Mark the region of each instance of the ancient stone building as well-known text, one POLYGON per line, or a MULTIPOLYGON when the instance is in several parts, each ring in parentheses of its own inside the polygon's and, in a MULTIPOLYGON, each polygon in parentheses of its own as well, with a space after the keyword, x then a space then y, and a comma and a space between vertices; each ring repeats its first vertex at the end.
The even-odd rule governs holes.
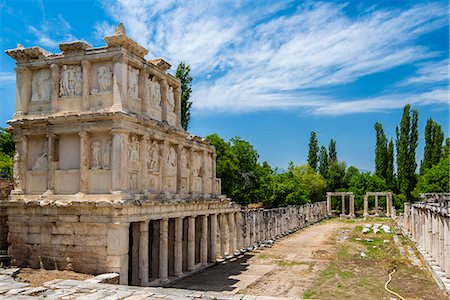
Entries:
POLYGON ((109 272, 119 272, 121 284, 148 285, 159 285, 207 266, 218 258, 225 258, 275 235, 310 224, 326 217, 326 204, 322 203, 266 213, 241 212, 240 208, 221 195, 221 182, 216 176, 216 150, 204 140, 187 134, 181 126, 180 81, 167 72, 171 65, 161 59, 145 60, 148 51, 127 36, 124 27, 119 24, 113 36, 105 37, 106 46, 95 48, 83 42, 64 43, 59 46, 62 53, 52 54, 39 47, 25 48, 21 45, 5 52, 17 62, 17 80, 16 112, 9 124, 13 127, 17 153, 14 159, 15 187, 8 200, 0 203, 7 208, 8 243, 13 265, 65 269, 94 274, 109 272), (289 219, 295 212, 298 217, 295 222, 289 219), (248 228, 245 234, 242 229, 244 223, 248 228), (252 220, 244 219, 251 214, 252 220))

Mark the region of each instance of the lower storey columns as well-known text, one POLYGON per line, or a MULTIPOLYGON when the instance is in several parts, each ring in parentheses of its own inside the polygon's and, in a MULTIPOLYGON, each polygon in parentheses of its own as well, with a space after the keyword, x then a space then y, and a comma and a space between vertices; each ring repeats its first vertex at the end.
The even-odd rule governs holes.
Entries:
POLYGON ((183 230, 183 218, 181 217, 177 217, 179 218, 175 218, 175 226, 174 257, 174 275, 178 277, 182 274, 183 252, 182 246, 183 230))
POLYGON ((159 257, 159 279, 160 283, 164 283, 168 281, 168 219, 162 219, 160 222, 160 234, 159 257))
POLYGON ((235 220, 234 213, 228 213, 227 218, 228 216, 229 235, 229 254, 232 255, 234 254, 236 247, 236 235, 235 220))
POLYGON ((216 261, 217 252, 216 248, 217 240, 217 214, 213 214, 209 216, 210 222, 210 233, 209 231, 210 237, 210 243, 209 256, 208 260, 212 263, 216 261))
POLYGON ((207 265, 208 261, 208 216, 206 215, 202 215, 204 216, 200 216, 201 220, 201 237, 200 258, 200 262, 202 266, 203 266, 207 265))
POLYGON ((149 259, 148 261, 149 253, 148 245, 149 243, 149 221, 140 222, 140 228, 139 251, 139 268, 140 286, 148 286, 149 266, 149 259))
POLYGON ((189 216, 188 219, 188 237, 187 266, 187 270, 192 272, 195 268, 195 216, 189 216))

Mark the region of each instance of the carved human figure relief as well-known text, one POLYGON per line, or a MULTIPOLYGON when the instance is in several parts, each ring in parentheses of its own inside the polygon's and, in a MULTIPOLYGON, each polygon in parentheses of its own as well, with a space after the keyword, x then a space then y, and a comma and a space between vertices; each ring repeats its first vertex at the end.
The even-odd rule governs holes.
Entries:
POLYGON ((180 159, 181 163, 181 167, 184 168, 188 168, 188 154, 186 149, 184 147, 181 152, 181 157, 180 159))
POLYGON ((37 171, 48 170, 48 144, 49 143, 45 142, 42 152, 37 156, 32 168, 33 171, 37 171))
POLYGON ((50 100, 51 94, 51 73, 50 69, 44 68, 35 73, 32 80, 32 94, 31 101, 45 101, 50 100))
POLYGON ((138 76, 138 70, 132 67, 133 66, 128 66, 128 95, 138 98, 138 90, 137 86, 138 76))
POLYGON ((112 141, 109 141, 105 143, 103 149, 102 164, 102 168, 105 169, 110 169, 111 163, 111 157, 112 141))
POLYGON ((134 163, 139 162, 139 152, 140 142, 139 142, 137 137, 133 135, 131 138, 131 141, 129 147, 129 158, 130 162, 134 163))
POLYGON ((175 147, 170 147, 168 155, 167 164, 168 167, 172 168, 176 168, 177 164, 176 159, 176 152, 174 148, 175 147))
POLYGON ((154 171, 159 169, 159 144, 155 141, 154 141, 150 144, 152 145, 148 144, 149 149, 147 152, 148 157, 147 162, 147 168, 154 171))
POLYGON ((101 169, 102 167, 102 142, 98 140, 94 140, 91 146, 91 169, 101 169))
POLYGON ((148 77, 146 80, 147 90, 147 94, 151 105, 154 106, 160 106, 161 100, 161 96, 160 85, 156 78, 156 76, 153 76, 153 78, 148 77))
POLYGON ((82 91, 82 75, 81 66, 77 65, 64 65, 61 72, 60 87, 60 96, 77 96, 81 95, 82 91))
POLYGON ((97 77, 98 85, 99 88, 97 93, 108 92, 112 90, 112 78, 113 74, 111 68, 108 66, 99 66, 97 70, 97 77))
POLYGON ((174 87, 170 86, 169 87, 167 90, 167 107, 169 112, 174 112, 175 107, 175 103, 174 96, 173 88, 174 87))

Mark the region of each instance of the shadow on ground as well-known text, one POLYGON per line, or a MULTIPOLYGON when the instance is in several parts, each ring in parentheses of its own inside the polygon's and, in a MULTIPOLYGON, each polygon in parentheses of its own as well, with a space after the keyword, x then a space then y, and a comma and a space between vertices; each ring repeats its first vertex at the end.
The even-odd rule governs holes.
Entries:
POLYGON ((227 261, 227 262, 218 264, 212 267, 208 268, 201 272, 185 278, 169 286, 171 287, 191 290, 210 291, 222 292, 227 291, 231 292, 236 289, 236 284, 239 280, 231 278, 240 274, 247 270, 249 265, 247 261, 256 254, 247 253, 233 261, 227 261))

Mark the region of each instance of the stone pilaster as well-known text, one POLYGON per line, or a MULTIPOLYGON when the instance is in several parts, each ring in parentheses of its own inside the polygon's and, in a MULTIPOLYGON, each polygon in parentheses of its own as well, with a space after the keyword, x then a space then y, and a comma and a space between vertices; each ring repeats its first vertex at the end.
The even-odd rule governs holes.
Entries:
POLYGON ((219 196, 217 195, 219 194, 215 191, 217 190, 216 185, 216 164, 217 154, 214 152, 213 151, 212 158, 212 172, 211 189, 211 194, 219 196))
POLYGON ((187 266, 187 270, 192 272, 195 268, 195 220, 195 216, 189 216, 188 219, 188 241, 187 266))
POLYGON ((210 222, 210 233, 209 231, 210 237, 210 243, 209 258, 209 262, 214 263, 216 260, 217 252, 216 248, 217 240, 217 215, 215 214, 211 214, 210 216, 209 214, 210 222))
POLYGON ((17 67, 16 70, 16 111, 15 116, 20 116, 24 115, 28 113, 28 105, 31 100, 32 88, 32 70, 25 68, 21 67, 17 67))
POLYGON ((176 126, 180 129, 182 129, 181 116, 181 94, 182 92, 180 87, 174 89, 175 110, 176 116, 176 126))
MULTIPOLYGON (((53 194, 55 189, 55 171, 57 170, 58 166, 57 167, 58 161, 56 161, 55 152, 56 143, 55 143, 57 136, 53 133, 49 133, 47 134, 48 142, 48 151, 47 155, 48 159, 48 163, 47 184, 47 189, 46 194, 53 194)), ((81 167, 80 165, 80 169, 81 171, 81 167)))
POLYGON ((52 93, 51 91, 50 108, 50 112, 53 113, 57 112, 57 106, 59 95, 59 91, 60 71, 60 66, 57 64, 52 64, 50 65, 51 73, 51 81, 52 79, 51 85, 52 93))
POLYGON ((138 80, 138 97, 140 98, 141 102, 141 114, 147 116, 148 116, 147 111, 148 111, 149 99, 150 95, 147 95, 146 91, 147 87, 146 84, 146 80, 149 76, 149 70, 145 68, 140 70, 138 80))
POLYGON ((182 217, 178 217, 176 218, 175 219, 175 235, 174 240, 175 238, 174 245, 174 275, 178 277, 182 275, 182 271, 183 253, 182 247, 183 227, 183 219, 182 217))
POLYGON ((88 193, 88 181, 89 179, 88 172, 90 164, 90 143, 91 145, 90 138, 90 134, 84 131, 79 132, 80 140, 80 167, 79 172, 80 176, 79 191, 81 193, 88 193))
POLYGON ((148 286, 149 266, 149 253, 148 249, 149 239, 149 221, 141 221, 140 224, 139 250, 139 268, 140 286, 148 286))
POLYGON ((89 110, 90 106, 89 99, 90 94, 91 76, 91 63, 86 60, 81 61, 83 76, 82 98, 82 110, 89 110))
POLYGON ((114 63, 113 70, 113 103, 112 110, 123 110, 123 105, 126 100, 128 96, 128 89, 127 85, 128 75, 128 71, 127 58, 123 55, 112 58, 114 63))
POLYGON ((206 187, 207 185, 207 170, 206 172, 207 166, 207 156, 208 154, 206 150, 202 152, 202 166, 201 170, 202 186, 202 194, 205 198, 206 197, 207 191, 206 187))
POLYGON ((161 175, 161 193, 164 193, 168 190, 165 188, 167 185, 167 175, 168 171, 167 168, 167 164, 169 148, 170 146, 168 141, 164 141, 161 146, 162 146, 161 153, 160 169, 161 175))
POLYGON ((149 137, 146 133, 142 138, 141 140, 140 147, 140 155, 141 169, 141 173, 139 177, 140 183, 140 189, 142 193, 147 193, 149 189, 149 175, 147 167, 147 158, 148 160, 147 146, 149 143, 149 137))
POLYGON ((202 215, 201 217, 200 215, 201 221, 201 236, 200 255, 200 262, 202 266, 206 266, 208 262, 208 215, 202 215))
POLYGON ((129 261, 128 257, 129 249, 129 223, 115 223, 113 224, 108 224, 107 239, 107 267, 109 272, 114 272, 119 273, 120 277, 120 284, 128 285, 128 279, 129 261))
POLYGON ((159 278, 158 278, 160 283, 166 283, 168 280, 168 219, 162 219, 160 222, 160 231, 159 264, 159 278))
POLYGON ((119 129, 111 129, 112 139, 112 164, 111 168, 112 178, 112 192, 121 192, 128 191, 128 173, 129 137, 129 132, 119 129))
POLYGON ((168 107, 167 103, 167 99, 168 85, 167 80, 164 79, 159 82, 160 83, 161 97, 162 118, 163 123, 164 122, 168 122, 167 117, 167 111, 168 107))
POLYGON ((179 194, 181 193, 182 179, 182 170, 181 159, 181 155, 183 148, 183 146, 179 144, 178 144, 176 148, 177 154, 177 165, 176 184, 176 193, 179 194))
POLYGON ((190 164, 189 162, 190 167, 189 186, 189 193, 192 194, 190 195, 195 194, 194 183, 194 175, 195 157, 196 153, 194 149, 195 148, 191 148, 191 151, 189 151, 190 155, 189 154, 190 164))
POLYGON ((14 180, 14 189, 11 194, 23 194, 26 189, 26 175, 27 167, 28 145, 28 141, 27 136, 23 135, 20 139, 15 139, 16 155, 15 153, 14 160, 13 170, 14 180))

